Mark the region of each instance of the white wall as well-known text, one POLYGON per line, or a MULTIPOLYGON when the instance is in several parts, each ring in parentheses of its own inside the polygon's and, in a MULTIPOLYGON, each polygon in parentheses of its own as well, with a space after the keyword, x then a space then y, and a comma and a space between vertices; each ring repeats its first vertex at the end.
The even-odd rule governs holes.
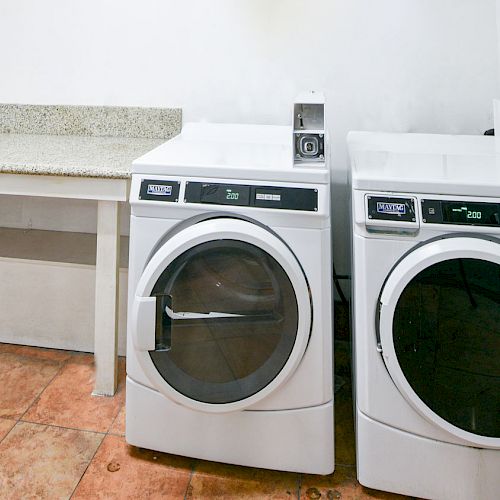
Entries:
MULTIPOLYGON (((162 0, 44 0, 1 0, 0 5, 0 102, 170 106, 182 106, 185 120, 225 121, 288 124, 292 99, 300 91, 312 88, 325 91, 328 101, 328 117, 333 147, 335 229, 337 272, 347 272, 348 256, 346 213, 346 133, 352 129, 480 134, 492 125, 492 101, 499 84, 496 31, 496 0, 192 0, 188 1, 162 0)), ((72 226, 72 210, 51 210, 49 202, 46 213, 56 223, 72 226)), ((93 224, 89 215, 88 222, 80 221, 86 229, 93 224)), ((29 214, 31 207, 27 201, 23 210, 29 214)))
POLYGON ((497 91, 497 97, 499 97, 500 99, 500 0, 496 0, 496 14, 497 36, 497 46, 498 48, 497 53, 498 69, 499 75, 499 79, 497 91))

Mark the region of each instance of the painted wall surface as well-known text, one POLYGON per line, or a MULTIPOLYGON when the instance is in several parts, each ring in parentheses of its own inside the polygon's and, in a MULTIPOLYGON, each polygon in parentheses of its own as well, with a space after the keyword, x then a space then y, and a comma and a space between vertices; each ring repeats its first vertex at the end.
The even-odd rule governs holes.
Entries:
MULTIPOLYGON (((193 0, 182 2, 171 0, 84 0, 1 0, 0 5, 0 102, 126 105, 135 106, 182 106, 186 121, 209 121, 288 124, 291 117, 291 103, 295 95, 310 88, 324 91, 328 100, 327 111, 333 152, 335 251, 338 272, 348 272, 348 242, 345 135, 352 129, 393 131, 479 134, 493 125, 492 101, 499 86, 496 28, 496 0, 193 0)), ((93 231, 93 204, 60 210, 60 202, 5 199, 0 202, 0 225, 16 224, 93 231)))
POLYGON ((497 30, 497 46, 498 48, 497 53, 498 71, 499 79, 498 77, 497 94, 497 98, 500 98, 500 0, 496 0, 496 4, 497 8, 496 10, 497 30))

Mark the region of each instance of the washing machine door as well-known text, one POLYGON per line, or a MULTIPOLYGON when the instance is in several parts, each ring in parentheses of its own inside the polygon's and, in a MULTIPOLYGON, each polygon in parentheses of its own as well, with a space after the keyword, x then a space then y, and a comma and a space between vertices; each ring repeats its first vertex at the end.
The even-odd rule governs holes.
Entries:
POLYGON ((148 263, 138 284, 132 309, 131 332, 138 357, 142 367, 156 389, 183 405, 203 411, 220 412, 239 410, 254 404, 274 391, 294 372, 303 356, 309 339, 312 317, 309 287, 302 268, 293 253, 281 239, 265 228, 244 220, 225 218, 215 218, 192 225, 174 235, 161 246, 148 263))
POLYGON ((378 324, 379 341, 384 361, 394 382, 408 402, 428 420, 472 445, 495 448, 500 445, 500 240, 486 238, 458 236, 434 240, 416 248, 398 263, 387 278, 380 296, 378 324))

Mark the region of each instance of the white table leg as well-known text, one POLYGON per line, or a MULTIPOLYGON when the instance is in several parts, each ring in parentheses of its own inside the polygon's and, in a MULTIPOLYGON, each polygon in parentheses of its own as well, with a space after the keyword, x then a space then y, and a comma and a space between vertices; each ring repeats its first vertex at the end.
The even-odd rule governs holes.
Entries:
POLYGON ((118 324, 119 255, 120 245, 119 202, 113 201, 98 201, 97 245, 96 268, 95 313, 95 342, 94 346, 96 369, 96 377, 93 395, 108 396, 114 395, 117 384, 117 346, 118 324))

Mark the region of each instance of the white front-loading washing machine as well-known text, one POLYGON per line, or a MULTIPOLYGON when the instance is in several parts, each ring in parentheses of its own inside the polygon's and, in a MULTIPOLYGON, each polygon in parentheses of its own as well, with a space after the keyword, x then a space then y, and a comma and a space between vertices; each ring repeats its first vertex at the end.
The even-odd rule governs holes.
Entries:
POLYGON ((352 133, 348 137, 352 168, 353 268, 353 333, 355 384, 356 441, 358 480, 365 486, 421 497, 441 499, 498 499, 500 494, 500 160, 496 155, 494 138, 486 137, 402 134, 352 133))
POLYGON ((126 419, 126 440, 133 445, 170 453, 242 465, 323 474, 334 470, 330 194, 330 179, 327 165, 293 166, 291 127, 200 124, 187 124, 180 135, 134 162, 130 197, 131 211, 126 419))

